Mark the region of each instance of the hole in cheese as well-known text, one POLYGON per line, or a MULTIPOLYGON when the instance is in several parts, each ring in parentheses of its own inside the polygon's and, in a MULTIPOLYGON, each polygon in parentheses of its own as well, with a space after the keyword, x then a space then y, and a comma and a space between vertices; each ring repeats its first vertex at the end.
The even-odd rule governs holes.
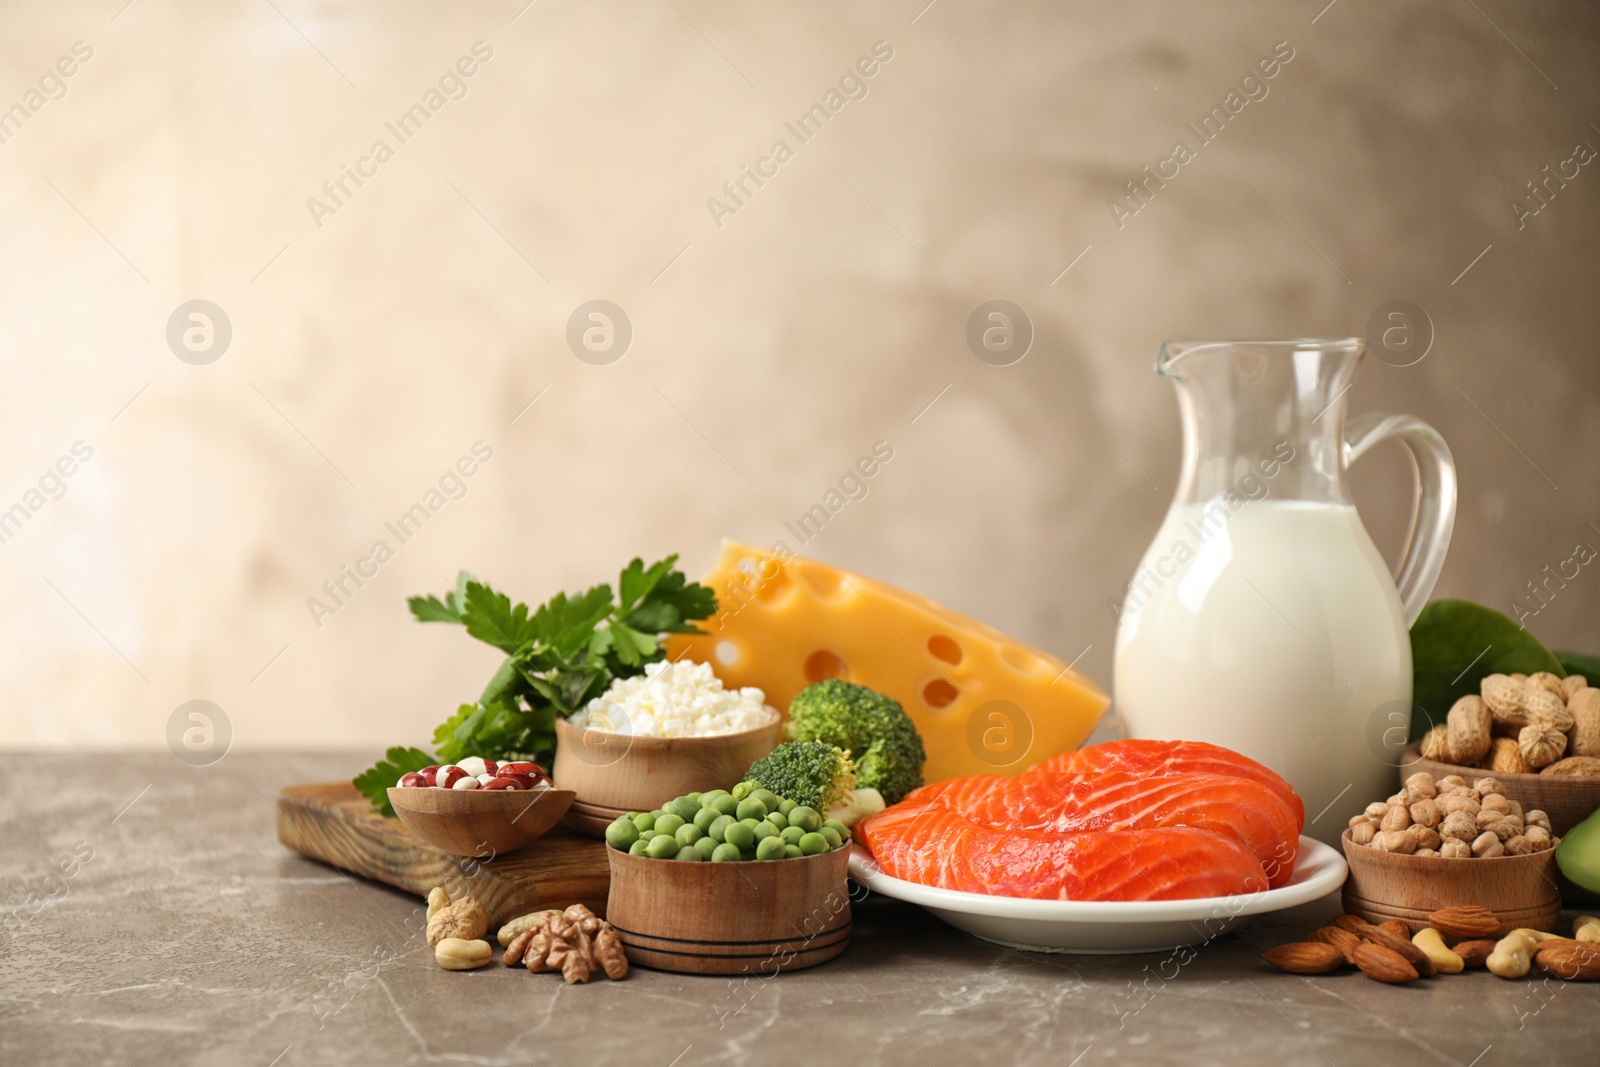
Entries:
POLYGON ((756 574, 749 583, 753 588, 753 594, 756 600, 766 606, 771 607, 786 599, 788 595, 794 591, 794 584, 784 571, 780 570, 772 577, 765 579, 756 574))
POLYGON ((740 658, 740 652, 738 646, 732 642, 724 640, 717 643, 714 650, 714 654, 718 662, 726 666, 731 666, 737 664, 740 658))
POLYGON ((931 654, 936 658, 956 666, 962 661, 963 653, 961 646, 954 640, 942 634, 937 634, 928 639, 928 648, 931 654))
POLYGON ((849 589, 843 577, 837 571, 811 565, 803 560, 790 565, 797 570, 805 584, 821 599, 825 601, 837 600, 843 597, 849 589))
POLYGON ((1030 651, 1008 643, 1002 643, 999 647, 999 658, 1009 666, 1025 674, 1037 673, 1046 668, 1045 661, 1030 651))
POLYGON ((804 675, 809 682, 813 683, 832 678, 845 678, 848 673, 848 667, 844 660, 835 653, 827 650, 819 650, 810 654, 806 659, 804 665, 804 675))
POLYGON ((959 691, 954 685, 941 678, 932 680, 925 685, 922 691, 923 698, 930 707, 937 709, 946 707, 953 703, 959 696, 959 691))

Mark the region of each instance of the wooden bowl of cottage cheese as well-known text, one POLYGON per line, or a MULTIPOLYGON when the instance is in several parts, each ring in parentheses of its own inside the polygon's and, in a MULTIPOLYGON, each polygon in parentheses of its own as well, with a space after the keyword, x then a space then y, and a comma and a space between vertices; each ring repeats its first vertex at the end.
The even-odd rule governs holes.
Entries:
POLYGON ((758 689, 725 690, 708 665, 680 660, 647 665, 646 674, 621 680, 571 719, 557 718, 555 728, 557 744, 552 776, 559 787, 577 793, 564 822, 573 829, 599 838, 619 814, 654 810, 667 800, 693 792, 733 788, 753 762, 773 750, 780 741, 781 716, 758 689))

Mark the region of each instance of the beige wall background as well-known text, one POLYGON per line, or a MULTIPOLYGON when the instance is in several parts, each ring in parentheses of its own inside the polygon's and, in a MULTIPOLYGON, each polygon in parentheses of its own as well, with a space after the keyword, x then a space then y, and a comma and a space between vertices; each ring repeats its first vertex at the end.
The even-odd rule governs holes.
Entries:
MULTIPOLYGON (((1463 488, 1454 546, 1438 590, 1507 609, 1540 570, 1600 541, 1600 375, 1596 363, 1600 163, 1587 164, 1534 216, 1526 184, 1600 139, 1600 14, 1590 5, 1413 2, 1151 3, 714 4, 701 0, 457 4, 111 0, 0 7, 0 107, 24 107, 0 151, 0 509, 19 502, 78 441, 93 455, 0 546, 0 742, 14 746, 161 746, 175 707, 201 697, 226 709, 238 747, 418 744, 457 702, 474 697, 498 657, 456 632, 411 623, 402 598, 443 588, 461 566, 530 601, 610 577, 629 556, 680 552, 691 574, 708 568, 723 535, 769 544, 880 439, 895 457, 804 552, 916 590, 1069 659, 1109 686, 1115 601, 1170 501, 1180 459, 1176 406, 1151 364, 1164 338, 1360 335, 1384 302, 1407 298, 1427 309, 1437 336, 1426 359, 1404 369, 1369 360, 1351 395, 1352 411, 1409 410, 1436 425, 1454 449, 1463 488), (1283 40, 1294 59, 1121 229, 1106 205, 1283 40), (1037 331, 1031 352, 1011 367, 981 363, 963 340, 972 309, 995 297, 1023 306, 1037 331), (578 360, 564 338, 574 308, 599 297, 623 307, 634 333, 624 358, 601 367, 578 360), (174 308, 198 298, 223 308, 233 336, 222 358, 201 367, 178 360, 164 336, 174 308), (808 144, 784 130, 879 41, 894 55, 808 144), (402 546, 384 531, 480 440, 494 455, 402 546), (385 130, 480 41, 492 54, 405 144, 385 130), (397 552, 320 626, 306 603, 381 537, 397 552), (794 156, 719 227, 706 202, 784 138, 794 156), (306 204, 382 138, 394 154, 319 221, 306 204), (57 84, 48 73, 81 41, 93 53, 57 84)), ((1409 471, 1397 446, 1353 474, 1362 515, 1392 559, 1409 521, 1409 471)), ((1529 622, 1552 645, 1600 651, 1599 576, 1587 569, 1529 622)))

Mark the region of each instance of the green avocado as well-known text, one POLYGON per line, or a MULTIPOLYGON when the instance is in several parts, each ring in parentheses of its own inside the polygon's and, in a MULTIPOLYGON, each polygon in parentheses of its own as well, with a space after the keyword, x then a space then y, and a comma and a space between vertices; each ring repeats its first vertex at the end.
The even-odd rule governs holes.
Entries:
POLYGON ((1589 891, 1600 893, 1600 809, 1565 834, 1556 851, 1556 861, 1563 874, 1573 883, 1589 891))

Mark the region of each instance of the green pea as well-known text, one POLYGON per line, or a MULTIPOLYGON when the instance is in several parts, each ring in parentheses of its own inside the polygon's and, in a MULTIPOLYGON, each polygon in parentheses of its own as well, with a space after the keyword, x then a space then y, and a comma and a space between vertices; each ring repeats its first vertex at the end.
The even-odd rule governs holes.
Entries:
POLYGON ((765 788, 758 788, 749 795, 753 798, 760 800, 766 807, 769 811, 777 809, 781 802, 781 798, 765 788))
POLYGON ((757 824, 753 831, 757 842, 770 838, 776 837, 779 832, 772 824, 763 821, 757 824))
POLYGON ((655 819, 655 814, 651 813, 642 813, 633 816, 633 822, 637 830, 641 832, 654 829, 655 819))
POLYGON ((798 845, 801 852, 805 855, 815 855, 824 853, 830 850, 828 840, 819 833, 809 832, 802 837, 798 845))
POLYGON ((715 790, 707 791, 701 794, 699 802, 702 807, 710 807, 715 801, 721 797, 729 795, 726 790, 719 789, 715 790))
POLYGON ((789 825, 798 826, 809 833, 817 830, 823 822, 820 814, 813 809, 803 805, 795 808, 788 815, 789 825))
POLYGON ((698 862, 703 861, 703 857, 697 849, 691 845, 686 845, 679 849, 673 859, 680 861, 689 861, 698 862))
POLYGON ((727 828, 739 824, 731 815, 719 815, 710 825, 707 830, 707 835, 718 843, 725 841, 724 835, 727 828))
POLYGON ((741 821, 748 818, 753 818, 759 820, 765 818, 768 812, 768 808, 759 798, 751 797, 737 803, 736 814, 741 821))
POLYGON ((691 822, 700 809, 697 803, 690 802, 686 797, 681 797, 672 801, 666 806, 665 810, 677 816, 686 823, 691 822))
POLYGON ((790 826, 780 831, 780 837, 786 844, 797 845, 799 841, 804 835, 805 831, 798 827, 794 826, 790 826))
POLYGON ((830 850, 840 848, 842 844, 842 839, 836 830, 831 827, 825 825, 817 832, 829 842, 830 850))
POLYGON ((697 840, 693 846, 700 854, 703 860, 711 860, 714 852, 719 843, 709 836, 704 836, 697 840))
POLYGON ((620 819, 607 826, 605 833, 605 839, 610 846, 619 850, 628 850, 639 838, 639 832, 633 823, 624 819, 620 819))
POLYGON ((628 850, 629 855, 636 856, 641 856, 646 855, 648 842, 641 838, 633 843, 628 850))
POLYGON ((789 799, 782 799, 778 805, 778 809, 783 815, 787 816, 795 807, 799 806, 797 802, 789 799))
POLYGON ((686 823, 675 832, 675 838, 680 845, 687 846, 692 845, 704 835, 702 830, 691 823, 686 823))
POLYGON ((716 847, 711 858, 713 862, 725 862, 738 861, 742 858, 740 850, 734 845, 723 843, 716 847))
POLYGON ((719 814, 731 816, 735 815, 739 802, 731 796, 724 795, 719 797, 713 802, 712 806, 719 814))
POLYGON ((659 833, 647 843, 646 856, 657 859, 666 859, 675 857, 681 847, 671 834, 659 833))
POLYGON ((686 795, 683 799, 687 800, 698 809, 703 796, 702 792, 692 792, 686 795))
POLYGON ((731 795, 735 801, 741 801, 747 798, 755 789, 759 788, 757 783, 749 781, 741 781, 732 790, 731 795))
POLYGON ((764 821, 780 831, 788 827, 788 821, 786 817, 778 811, 774 810, 769 812, 764 821))
POLYGON ((667 813, 656 818, 654 828, 659 832, 671 835, 679 828, 685 824, 686 820, 675 814, 667 813))
POLYGON ((786 847, 781 838, 774 836, 769 836, 758 843, 756 849, 756 859, 761 860, 774 860, 783 859, 786 847))
POLYGON ((719 813, 711 808, 702 808, 696 813, 692 825, 696 826, 703 833, 707 832, 712 822, 719 817, 719 813))
POLYGON ((804 854, 798 846, 793 844, 786 844, 784 850, 784 859, 801 858, 804 854))
POLYGON ((735 822, 724 828, 723 841, 742 850, 753 847, 756 837, 753 829, 741 822, 735 822))
POLYGON ((823 827, 830 827, 836 831, 843 841, 850 841, 852 836, 850 829, 841 822, 835 819, 829 818, 824 820, 823 827))

